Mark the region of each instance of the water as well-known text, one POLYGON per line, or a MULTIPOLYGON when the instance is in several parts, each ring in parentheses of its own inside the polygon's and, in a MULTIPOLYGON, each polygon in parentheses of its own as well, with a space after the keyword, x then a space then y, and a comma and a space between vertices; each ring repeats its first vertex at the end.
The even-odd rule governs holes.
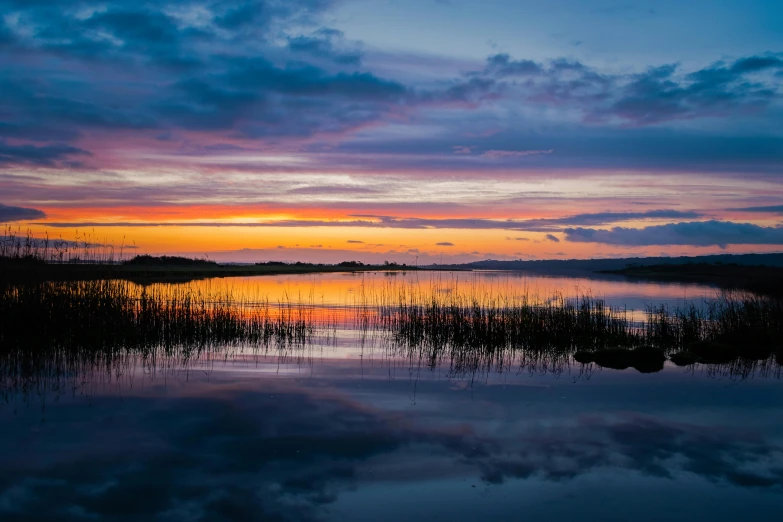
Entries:
MULTIPOLYGON (((273 520, 277 521, 522 520, 604 520, 679 521, 778 520, 783 503, 783 382, 757 373, 742 379, 713 367, 676 368, 668 363, 661 373, 644 374, 563 363, 460 372, 443 360, 436 363, 390 349, 381 335, 355 329, 347 314, 329 337, 319 337, 307 348, 231 354, 227 360, 207 358, 151 369, 131 362, 120 375, 97 371, 72 391, 24 397, 14 393, 0 409, 0 520, 273 520)), ((459 274, 460 283, 501 290, 535 289, 542 298, 556 290, 571 296, 574 288, 638 310, 646 303, 674 305, 716 296, 716 290, 706 287, 512 276, 504 274, 459 274)), ((431 277, 455 277, 448 274, 332 275, 242 279, 246 294, 265 295, 273 302, 286 295, 302 295, 325 310, 348 309, 393 279, 433 289, 431 277)), ((201 285, 230 285, 234 279, 197 282, 201 285)))

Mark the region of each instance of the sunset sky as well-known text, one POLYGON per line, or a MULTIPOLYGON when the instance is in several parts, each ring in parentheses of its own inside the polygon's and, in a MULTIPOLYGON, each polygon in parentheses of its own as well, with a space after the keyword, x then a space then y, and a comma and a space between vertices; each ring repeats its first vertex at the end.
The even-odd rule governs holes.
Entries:
POLYGON ((783 251, 783 3, 778 0, 606 1, 556 0, 134 0, 0 0, 0 226, 71 240, 88 234, 100 242, 132 244, 137 252, 203 255, 219 260, 458 262, 486 259, 542 259, 783 251))

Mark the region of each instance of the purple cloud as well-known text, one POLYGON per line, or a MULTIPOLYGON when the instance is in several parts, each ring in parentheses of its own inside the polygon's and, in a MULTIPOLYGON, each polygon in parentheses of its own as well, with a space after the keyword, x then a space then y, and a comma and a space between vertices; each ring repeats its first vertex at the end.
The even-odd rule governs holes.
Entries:
POLYGON ((551 154, 555 151, 552 148, 547 150, 489 150, 483 153, 482 156, 494 159, 500 158, 517 157, 523 157, 539 155, 546 155, 551 154))
POLYGON ((32 220, 42 219, 46 218, 46 214, 42 211, 37 209, 11 206, 0 204, 0 222, 32 220))
POLYGON ((637 229, 618 227, 607 230, 584 228, 565 228, 566 240, 572 242, 582 242, 629 246, 672 245, 705 246, 750 245, 783 245, 783 227, 764 227, 754 224, 712 220, 700 222, 684 222, 653 226, 637 229))

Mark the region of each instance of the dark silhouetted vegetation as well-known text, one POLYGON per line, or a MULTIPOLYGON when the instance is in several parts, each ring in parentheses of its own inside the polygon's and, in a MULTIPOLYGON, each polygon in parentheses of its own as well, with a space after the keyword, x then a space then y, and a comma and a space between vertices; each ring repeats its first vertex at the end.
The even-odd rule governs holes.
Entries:
POLYGON ((386 297, 380 306, 382 312, 377 319, 382 328, 393 333, 396 342, 425 354, 433 367, 443 358, 461 362, 462 367, 499 367, 513 359, 546 356, 551 360, 567 359, 577 355, 576 361, 617 369, 633 367, 643 372, 660 371, 667 356, 672 356, 678 364, 688 363, 721 364, 741 360, 755 362, 780 360, 783 352, 783 300, 749 294, 728 294, 707 304, 703 309, 693 306, 672 310, 666 307, 648 308, 645 320, 633 320, 624 309, 614 309, 601 300, 587 296, 577 299, 567 299, 560 296, 539 303, 524 296, 492 296, 472 292, 434 292, 428 295, 400 292, 396 302, 386 297))
POLYGON ((632 265, 622 269, 610 272, 634 278, 658 281, 689 282, 694 283, 709 284, 728 289, 738 289, 745 290, 759 294, 783 297, 783 266, 754 266, 743 264, 727 264, 719 263, 690 263, 659 265, 632 265))
POLYGON ((343 267, 361 267, 365 266, 364 263, 356 261, 345 261, 338 263, 338 265, 336 266, 343 267))
POLYGON ((0 240, 0 281, 12 282, 51 280, 87 280, 120 279, 142 283, 165 282, 182 282, 213 277, 236 277, 262 275, 297 274, 329 272, 346 272, 399 269, 398 265, 374 265, 353 261, 346 261, 336 265, 299 262, 288 263, 279 261, 271 261, 252 264, 221 264, 205 259, 198 259, 176 256, 137 255, 128 260, 128 254, 137 248, 133 245, 121 244, 117 246, 107 241, 97 241, 92 234, 78 234, 73 241, 33 237, 30 231, 23 233, 6 225, 0 240))
POLYGON ((138 255, 124 262, 123 261, 122 265, 135 266, 141 265, 148 266, 217 266, 216 262, 207 259, 191 258, 176 256, 160 256, 138 255))
MULTIPOLYGON (((646 373, 662 370, 666 359, 679 366, 705 365, 721 375, 744 376, 756 373, 779 375, 783 352, 783 300, 749 294, 727 294, 700 307, 692 306, 671 310, 665 307, 649 308, 643 317, 607 305, 603 300, 587 296, 572 300, 559 295, 543 301, 525 295, 495 294, 476 287, 464 292, 460 288, 436 285, 428 289, 388 283, 379 291, 364 288, 351 307, 354 319, 351 329, 373 333, 395 358, 401 356, 430 369, 446 364, 452 376, 518 369, 559 372, 573 364, 619 370, 630 368, 646 373)), ((109 373, 133 363, 152 368, 162 360, 186 361, 202 358, 226 359, 237 350, 265 350, 272 346, 302 349, 323 329, 336 327, 314 320, 312 303, 292 302, 275 303, 223 293, 203 293, 188 285, 155 285, 146 287, 119 280, 42 282, 0 285, 0 388, 7 390, 50 389, 63 378, 72 384, 85 375, 102 369, 109 373)))
POLYGON ((0 387, 11 389, 34 387, 57 380, 62 375, 79 375, 101 367, 111 372, 117 364, 132 356, 152 366, 163 357, 172 357, 180 361, 208 354, 223 356, 236 347, 257 349, 275 345, 304 345, 314 333, 307 306, 278 303, 274 306, 264 301, 252 302, 227 294, 205 294, 185 287, 168 285, 164 288, 144 288, 125 281, 103 281, 53 282, 0 286, 0 387))

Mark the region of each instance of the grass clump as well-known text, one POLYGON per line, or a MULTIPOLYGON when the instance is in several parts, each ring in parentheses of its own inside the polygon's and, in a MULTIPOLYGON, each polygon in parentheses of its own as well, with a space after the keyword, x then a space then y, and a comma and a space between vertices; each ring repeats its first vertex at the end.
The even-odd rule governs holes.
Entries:
POLYGON ((459 367, 481 366, 497 368, 511 360, 522 358, 572 359, 583 364, 593 363, 606 368, 620 369, 633 368, 645 373, 661 370, 668 356, 677 365, 708 364, 726 364, 736 360, 762 361, 783 359, 783 300, 749 294, 725 294, 701 307, 692 304, 683 308, 649 307, 643 319, 636 318, 626 310, 609 306, 605 301, 591 296, 569 299, 559 295, 543 301, 526 295, 516 296, 473 288, 466 291, 453 287, 435 287, 427 293, 408 288, 398 288, 397 295, 385 298, 378 319, 379 327, 392 333, 396 342, 422 354, 433 366, 443 359, 460 362, 459 367))
POLYGON ((0 286, 0 388, 36 387, 62 376, 77 376, 97 367, 112 370, 131 357, 147 365, 155 365, 162 357, 184 361, 204 355, 224 356, 233 349, 306 344, 314 331, 307 306, 282 303, 272 307, 267 301, 247 301, 227 293, 213 294, 195 291, 186 286, 168 285, 145 287, 118 280, 52 282, 0 286))

